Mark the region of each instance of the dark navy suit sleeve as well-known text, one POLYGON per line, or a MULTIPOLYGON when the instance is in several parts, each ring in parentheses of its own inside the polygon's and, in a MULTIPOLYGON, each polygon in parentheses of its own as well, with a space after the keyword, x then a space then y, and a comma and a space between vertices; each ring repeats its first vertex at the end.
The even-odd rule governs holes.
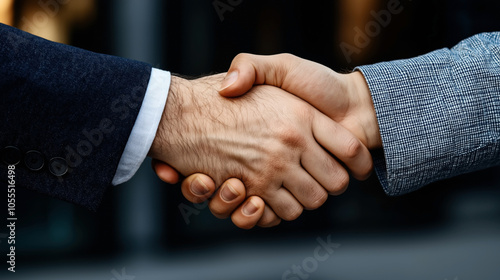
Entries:
POLYGON ((17 185, 96 210, 106 188, 110 186, 122 154, 144 98, 151 72, 151 65, 116 57, 94 53, 69 46, 48 41, 13 28, 0 24, 0 129, 1 173, 7 179, 7 170, 15 165, 16 179, 17 185))

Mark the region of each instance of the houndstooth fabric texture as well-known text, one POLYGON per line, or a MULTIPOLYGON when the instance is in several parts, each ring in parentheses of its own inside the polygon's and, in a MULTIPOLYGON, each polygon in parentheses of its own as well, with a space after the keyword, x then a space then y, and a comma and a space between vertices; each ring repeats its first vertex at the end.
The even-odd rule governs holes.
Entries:
POLYGON ((442 49, 414 58, 358 67, 367 80, 373 99, 383 143, 383 151, 374 152, 375 169, 386 193, 390 195, 401 195, 418 189, 432 182, 500 164, 500 32, 478 34, 463 41, 451 49, 442 49))

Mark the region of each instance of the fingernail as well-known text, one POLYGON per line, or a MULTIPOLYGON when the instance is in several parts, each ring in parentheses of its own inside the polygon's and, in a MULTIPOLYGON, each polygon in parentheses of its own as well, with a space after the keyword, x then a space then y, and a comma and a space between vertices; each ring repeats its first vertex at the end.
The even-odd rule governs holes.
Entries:
POLYGON ((244 205, 242 211, 245 215, 249 216, 254 214, 256 213, 258 209, 257 205, 254 204, 251 199, 244 205))
POLYGON ((197 178, 191 183, 190 188, 191 190, 195 195, 202 196, 208 193, 209 191, 208 187, 203 182, 203 181, 198 178, 197 178))
POLYGON ((221 192, 221 196, 224 201, 228 202, 232 201, 238 197, 239 195, 239 194, 228 182, 223 188, 221 192))
POLYGON ((238 71, 233 71, 231 72, 226 74, 226 75, 223 81, 222 82, 220 91, 225 89, 232 85, 238 78, 238 71))

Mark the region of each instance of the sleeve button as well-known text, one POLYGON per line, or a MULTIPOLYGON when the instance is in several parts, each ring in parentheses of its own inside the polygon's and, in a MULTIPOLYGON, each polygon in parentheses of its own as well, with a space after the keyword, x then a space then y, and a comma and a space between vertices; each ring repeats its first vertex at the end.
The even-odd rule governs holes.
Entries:
POLYGON ((16 147, 12 146, 7 146, 2 150, 1 155, 2 160, 5 164, 10 165, 16 165, 21 161, 22 155, 21 151, 16 147))
POLYGON ((44 165, 45 164, 43 155, 40 152, 32 150, 33 151, 28 151, 25 155, 24 160, 25 164, 29 170, 34 171, 38 171, 42 169, 44 165))
POLYGON ((65 159, 58 157, 54 157, 56 158, 52 158, 49 163, 49 171, 55 176, 59 177, 64 175, 67 173, 69 168, 65 159))

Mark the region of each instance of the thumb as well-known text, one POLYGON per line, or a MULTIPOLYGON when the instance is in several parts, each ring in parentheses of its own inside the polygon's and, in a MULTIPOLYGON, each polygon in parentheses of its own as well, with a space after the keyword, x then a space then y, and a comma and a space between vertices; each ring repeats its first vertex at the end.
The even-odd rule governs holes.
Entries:
POLYGON ((253 64, 245 59, 238 55, 233 61, 221 85, 221 88, 219 92, 222 96, 229 97, 235 97, 240 96, 244 94, 252 88, 255 82, 255 70, 253 64))
POLYGON ((235 97, 243 95, 255 85, 259 85, 264 84, 279 87, 281 87, 289 72, 291 64, 290 62, 297 62, 296 57, 284 54, 271 56, 264 56, 248 54, 238 54, 233 60, 219 91, 222 96, 229 97, 235 97), (287 61, 287 58, 295 58, 295 59, 287 61))

